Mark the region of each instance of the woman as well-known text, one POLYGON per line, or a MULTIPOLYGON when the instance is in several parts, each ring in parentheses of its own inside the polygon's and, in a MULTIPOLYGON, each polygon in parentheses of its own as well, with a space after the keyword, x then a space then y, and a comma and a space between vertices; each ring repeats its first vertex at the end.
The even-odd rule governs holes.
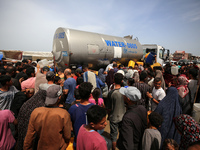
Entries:
POLYGON ((98 77, 104 84, 106 80, 106 75, 104 73, 104 69, 102 68, 101 67, 98 71, 98 77))
POLYGON ((177 131, 176 132, 175 126, 173 122, 173 118, 181 114, 182 112, 182 111, 178 98, 178 92, 176 88, 174 87, 169 87, 167 91, 167 95, 160 101, 156 109, 155 108, 155 112, 159 113, 163 118, 163 122, 160 128, 157 129, 160 131, 162 137, 161 146, 165 139, 174 139, 178 144, 180 141, 180 136, 177 131))
POLYGON ((114 82, 114 69, 110 69, 107 76, 106 77, 106 82, 109 89, 111 84, 112 85, 114 82))
POLYGON ((191 144, 195 142, 200 140, 200 127, 198 123, 190 116, 186 114, 182 114, 174 118, 174 122, 177 129, 181 135, 181 140, 179 149, 182 150, 183 150, 187 149, 190 145, 191 144))
POLYGON ((181 74, 178 78, 178 83, 177 88, 179 96, 179 101, 182 108, 182 113, 184 114, 188 114, 190 115, 192 110, 192 106, 191 99, 188 87, 188 80, 184 74, 181 74))

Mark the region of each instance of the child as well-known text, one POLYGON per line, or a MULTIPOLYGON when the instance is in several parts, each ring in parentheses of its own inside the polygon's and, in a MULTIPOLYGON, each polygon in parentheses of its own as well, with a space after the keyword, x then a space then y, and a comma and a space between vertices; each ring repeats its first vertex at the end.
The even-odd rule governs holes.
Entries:
POLYGON ((141 148, 144 150, 148 150, 152 149, 155 150, 159 150, 161 145, 161 135, 159 131, 156 129, 161 126, 163 119, 161 115, 155 112, 152 112, 149 116, 149 127, 147 130, 146 128, 143 135, 142 144, 143 147, 141 148))
POLYGON ((106 119, 106 110, 103 108, 97 105, 92 105, 87 111, 87 115, 88 125, 82 125, 79 130, 77 138, 77 150, 86 150, 84 149, 91 150, 95 150, 93 149, 100 150, 107 150, 107 145, 105 139, 97 132, 95 131, 104 129, 107 124, 106 119))
POLYGON ((163 144, 162 150, 179 150, 179 146, 175 140, 171 139, 166 139, 163 144))
POLYGON ((78 88, 77 90, 76 88, 74 91, 74 96, 76 100, 71 103, 71 105, 73 105, 81 102, 81 98, 79 92, 78 88))
POLYGON ((105 108, 104 102, 102 98, 99 98, 99 97, 101 94, 101 90, 99 88, 95 88, 92 93, 92 97, 89 98, 89 102, 100 106, 105 108))
POLYGON ((55 76, 54 83, 54 84, 61 85, 61 78, 59 76, 55 76))

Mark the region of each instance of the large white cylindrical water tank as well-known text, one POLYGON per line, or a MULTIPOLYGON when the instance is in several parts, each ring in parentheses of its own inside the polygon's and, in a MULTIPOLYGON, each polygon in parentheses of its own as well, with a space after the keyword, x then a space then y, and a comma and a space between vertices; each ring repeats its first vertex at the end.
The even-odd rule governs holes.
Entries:
POLYGON ((93 68, 100 67, 103 65, 107 65, 113 59, 115 59, 124 65, 127 65, 129 60, 134 60, 136 61, 141 59, 143 55, 142 45, 136 40, 106 35, 95 33, 76 30, 72 29, 64 28, 58 28, 55 33, 53 41, 53 48, 52 52, 55 58, 56 63, 61 67, 73 65, 78 65, 89 64, 93 68))

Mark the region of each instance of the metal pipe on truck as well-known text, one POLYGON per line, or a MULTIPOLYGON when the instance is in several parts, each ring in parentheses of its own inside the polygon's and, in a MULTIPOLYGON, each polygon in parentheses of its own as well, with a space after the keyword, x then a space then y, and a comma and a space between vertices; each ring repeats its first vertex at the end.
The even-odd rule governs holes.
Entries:
POLYGON ((56 30, 53 41, 53 49, 52 51, 55 61, 59 67, 64 67, 74 65, 79 65, 88 64, 92 69, 99 68, 105 66, 109 64, 111 60, 115 59, 124 65, 128 65, 129 60, 139 61, 143 56, 143 49, 141 44, 136 40, 131 39, 112 36, 89 32, 82 31, 60 27, 56 30))

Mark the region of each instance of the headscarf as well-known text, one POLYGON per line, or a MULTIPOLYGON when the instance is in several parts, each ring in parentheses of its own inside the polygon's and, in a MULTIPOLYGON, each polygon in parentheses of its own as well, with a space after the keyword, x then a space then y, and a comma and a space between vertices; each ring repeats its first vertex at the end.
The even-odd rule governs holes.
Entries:
POLYGON ((138 71, 135 71, 133 75, 135 83, 138 83, 140 80, 138 71))
POLYGON ((166 87, 164 78, 163 77, 162 72, 160 70, 156 70, 155 75, 155 79, 156 77, 161 78, 161 86, 165 92, 165 87, 166 87))
POLYGON ((20 109, 18 116, 18 140, 17 149, 19 150, 23 150, 23 143, 28 129, 29 119, 32 112, 35 108, 44 106, 45 104, 46 95, 46 91, 44 90, 39 90, 38 92, 27 101, 24 103, 20 109))
POLYGON ((189 82, 186 76, 187 75, 181 74, 178 78, 178 83, 177 87, 178 93, 181 97, 182 98, 184 98, 189 92, 188 86, 187 86, 189 82))
POLYGON ((106 75, 104 73, 104 69, 102 68, 101 67, 98 71, 98 77, 104 84, 106 80, 106 75))
POLYGON ((106 77, 106 82, 108 86, 109 89, 110 85, 114 83, 114 69, 110 69, 112 70, 109 70, 108 75, 106 77))
POLYGON ((200 139, 200 127, 198 123, 190 116, 186 114, 181 114, 181 115, 174 118, 174 122, 177 129, 181 134, 181 141, 179 149, 182 150, 184 150, 188 148, 188 146, 194 142, 199 141, 200 139))
POLYGON ((130 76, 130 78, 133 78, 134 71, 131 69, 129 69, 126 74, 128 73, 130 76))
POLYGON ((174 139, 178 144, 180 141, 180 136, 175 127, 173 120, 174 117, 179 116, 182 112, 182 111, 178 98, 178 92, 176 88, 174 87, 169 87, 167 91, 167 93, 165 97, 160 101, 156 109, 155 108, 155 112, 159 113, 163 118, 163 122, 160 128, 157 129, 160 131, 162 138, 161 145, 162 145, 165 139, 174 139))

